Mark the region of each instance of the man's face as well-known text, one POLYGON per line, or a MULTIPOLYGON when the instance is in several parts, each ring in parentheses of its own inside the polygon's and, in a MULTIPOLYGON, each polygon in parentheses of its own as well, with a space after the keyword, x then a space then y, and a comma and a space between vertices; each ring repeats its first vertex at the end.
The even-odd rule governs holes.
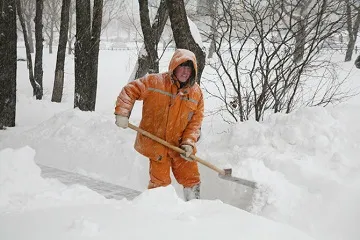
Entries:
POLYGON ((188 66, 183 66, 179 65, 174 71, 174 73, 177 79, 181 82, 186 82, 190 77, 192 73, 192 67, 188 66))

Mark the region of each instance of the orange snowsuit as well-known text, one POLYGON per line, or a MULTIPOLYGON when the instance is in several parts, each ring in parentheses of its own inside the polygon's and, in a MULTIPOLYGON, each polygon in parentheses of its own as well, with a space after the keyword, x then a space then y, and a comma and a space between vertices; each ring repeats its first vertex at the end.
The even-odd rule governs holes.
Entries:
MULTIPOLYGON (((191 145, 194 149, 193 154, 196 153, 196 143, 200 135, 200 129, 204 113, 204 106, 203 95, 199 85, 195 82, 197 74, 197 64, 195 55, 190 51, 183 49, 177 49, 172 58, 169 65, 168 72, 156 74, 149 74, 141 78, 128 83, 122 90, 117 99, 115 110, 115 114, 129 117, 134 104, 136 100, 143 100, 142 117, 139 127, 166 141, 175 146, 180 146, 184 144, 191 145), (178 65, 189 60, 193 62, 194 69, 193 74, 187 82, 185 87, 180 88, 180 83, 174 77, 173 72, 178 65)), ((148 188, 153 188, 161 186, 166 186, 171 183, 170 174, 170 167, 178 183, 186 187, 191 187, 200 183, 200 175, 198 169, 197 162, 185 160, 176 152, 139 133, 138 132, 134 147, 137 151, 150 159, 150 169, 149 167, 150 180, 148 188)))

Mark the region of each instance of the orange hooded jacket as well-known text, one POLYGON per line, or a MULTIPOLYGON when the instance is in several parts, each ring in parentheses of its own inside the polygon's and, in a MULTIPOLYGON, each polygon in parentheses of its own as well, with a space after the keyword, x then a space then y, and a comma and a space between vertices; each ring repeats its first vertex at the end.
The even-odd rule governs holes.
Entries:
MULTIPOLYGON (((139 128, 151 133, 175 146, 186 144, 193 146, 194 150, 193 154, 197 153, 195 144, 200 135, 200 129, 204 113, 204 104, 202 91, 196 82, 197 72, 197 64, 195 55, 190 51, 183 49, 177 49, 174 54, 169 64, 168 72, 156 74, 149 74, 141 78, 128 83, 122 90, 117 99, 115 110, 115 114, 129 117, 134 104, 136 100, 143 100, 142 119, 139 128), (188 81, 186 86, 181 89, 178 80, 174 80, 173 72, 178 65, 189 60, 192 61, 195 71, 188 81)), ((139 133, 138 132, 135 144, 135 148, 138 152, 151 159, 160 160, 168 154, 173 157, 177 157, 180 155, 172 150, 139 133)))

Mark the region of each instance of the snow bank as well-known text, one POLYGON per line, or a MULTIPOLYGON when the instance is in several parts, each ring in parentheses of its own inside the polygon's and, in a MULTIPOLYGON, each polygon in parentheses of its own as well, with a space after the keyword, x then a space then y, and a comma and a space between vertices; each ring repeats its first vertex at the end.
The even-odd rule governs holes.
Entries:
POLYGON ((6 186, 7 191, 0 195, 2 203, 5 197, 10 201, 0 206, 0 236, 2 240, 33 239, 41 240, 48 239, 150 239, 218 239, 222 238, 235 239, 272 239, 276 240, 287 239, 301 240, 312 239, 304 234, 290 227, 259 217, 217 201, 197 200, 189 202, 185 202, 178 197, 173 187, 160 188, 146 191, 132 202, 124 201, 106 200, 94 192, 84 187, 67 187, 58 183, 54 184, 51 179, 41 179, 39 169, 33 161, 34 151, 28 147, 16 150, 10 149, 1 150, 0 154, 1 174, 7 173, 1 178, 0 186, 6 186), (22 200, 21 209, 12 210, 15 200, 22 200), (9 186, 18 186, 10 190, 9 186))
MULTIPOLYGON (((293 226, 319 239, 357 239, 360 233, 356 225, 360 220, 360 213, 356 210, 360 197, 360 163, 358 159, 360 152, 360 114, 357 106, 341 105, 336 107, 318 108, 306 108, 287 115, 275 114, 261 123, 250 121, 233 125, 220 123, 212 124, 205 122, 203 129, 203 136, 199 143, 199 151, 198 156, 222 168, 232 167, 235 176, 251 179, 263 184, 263 188, 256 192, 252 203, 239 185, 219 179, 214 172, 200 165, 202 180, 202 198, 207 199, 219 199, 223 202, 247 209, 253 213, 293 226)), ((136 133, 129 129, 123 130, 115 127, 113 117, 107 117, 95 112, 89 113, 73 110, 68 110, 57 114, 30 130, 21 134, 7 139, 2 145, 9 146, 29 145, 36 150, 36 161, 45 165, 76 172, 145 192, 148 179, 148 160, 133 150, 133 144, 136 133)), ((174 182, 174 187, 178 196, 182 199, 182 188, 174 182)), ((134 117, 131 121, 138 125, 139 118, 134 117)))
POLYGON ((43 179, 40 175, 41 170, 34 162, 35 151, 29 147, 24 147, 17 150, 8 148, 0 151, 0 214, 6 212, 40 209, 57 206, 72 205, 79 205, 91 203, 101 203, 109 201, 102 196, 81 185, 73 185, 68 187, 55 179, 43 179))
MULTIPOLYGON (((210 136, 205 136, 202 145, 209 160, 221 166, 233 166, 234 175, 251 179, 264 185, 260 193, 256 195, 250 210, 268 218, 287 223, 304 231, 319 239, 357 239, 360 233, 357 224, 360 220, 360 212, 357 205, 360 200, 360 162, 357 158, 360 154, 360 114, 357 106, 343 104, 336 107, 323 107, 306 108, 287 114, 274 114, 263 122, 250 121, 216 129, 216 132, 224 132, 220 134, 213 134, 209 131, 210 136)), ((237 204, 232 198, 233 204, 237 204)), ((242 195, 238 194, 239 200, 242 195)))

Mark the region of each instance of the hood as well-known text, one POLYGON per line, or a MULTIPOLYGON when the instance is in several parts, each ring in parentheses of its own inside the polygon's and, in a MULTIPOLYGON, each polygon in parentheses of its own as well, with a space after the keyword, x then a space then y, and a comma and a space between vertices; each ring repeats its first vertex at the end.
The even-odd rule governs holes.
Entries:
POLYGON ((197 64, 196 57, 194 53, 186 49, 177 49, 173 55, 171 61, 170 61, 168 70, 170 75, 172 76, 173 72, 177 66, 181 65, 180 64, 189 60, 193 62, 194 69, 194 73, 193 73, 188 81, 189 81, 189 85, 192 86, 195 84, 197 77, 197 73, 198 69, 197 68, 197 64))

